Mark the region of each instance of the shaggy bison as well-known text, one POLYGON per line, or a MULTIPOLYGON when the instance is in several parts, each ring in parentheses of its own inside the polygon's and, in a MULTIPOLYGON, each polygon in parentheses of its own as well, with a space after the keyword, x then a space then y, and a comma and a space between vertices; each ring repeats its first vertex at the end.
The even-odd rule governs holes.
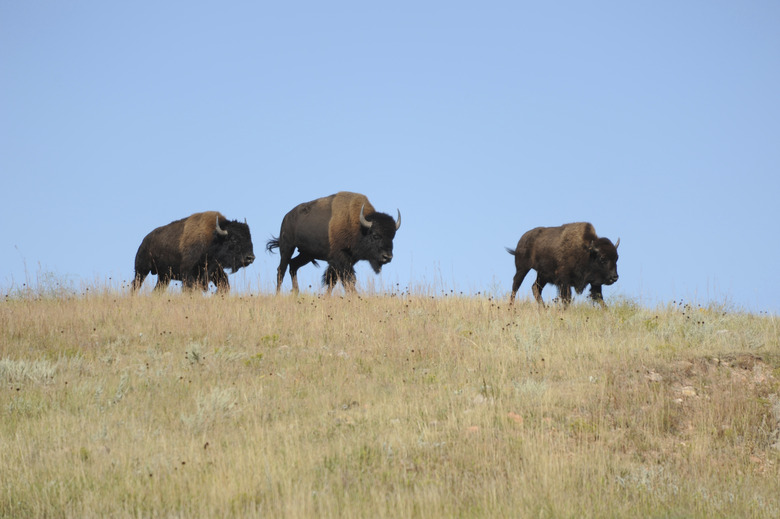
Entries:
POLYGON ((602 285, 610 285, 618 280, 616 264, 618 259, 617 249, 620 239, 613 245, 609 239, 598 237, 593 226, 588 222, 566 224, 558 227, 539 227, 526 232, 520 239, 515 250, 506 248, 515 258, 516 273, 513 280, 510 304, 514 302, 516 292, 530 269, 537 271, 537 277, 532 287, 532 291, 537 302, 543 305, 541 293, 544 286, 550 282, 558 287, 560 297, 565 306, 571 302, 571 287, 575 289, 578 294, 582 293, 587 285, 591 284, 590 297, 603 306, 602 285))
POLYGON ((354 265, 361 260, 367 260, 377 274, 383 265, 390 262, 393 256, 393 239, 401 223, 400 210, 397 221, 385 213, 376 212, 365 195, 341 191, 333 195, 300 204, 285 215, 282 222, 279 237, 268 240, 266 249, 271 252, 278 247, 281 258, 277 273, 277 292, 279 292, 288 264, 294 292, 298 292, 297 269, 311 261, 316 266, 316 260, 327 261, 328 266, 323 276, 323 284, 327 286, 329 294, 340 279, 346 291, 353 292, 356 279, 354 265), (291 258, 297 247, 298 256, 291 258))
POLYGON ((137 290, 150 272, 159 276, 154 290, 164 290, 172 280, 182 281, 183 289, 190 290, 197 285, 203 290, 207 290, 209 281, 213 282, 219 291, 230 289, 228 277, 223 269, 230 268, 234 273, 240 268, 250 265, 255 260, 249 227, 246 223, 227 220, 220 212, 210 211, 195 214, 155 229, 144 238, 137 252, 135 260, 135 277, 131 287, 133 291, 137 290))

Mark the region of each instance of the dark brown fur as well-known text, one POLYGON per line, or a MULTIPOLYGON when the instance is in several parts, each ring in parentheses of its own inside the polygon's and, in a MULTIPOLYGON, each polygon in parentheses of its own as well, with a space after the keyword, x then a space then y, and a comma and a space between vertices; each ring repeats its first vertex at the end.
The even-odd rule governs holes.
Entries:
POLYGON ((183 288, 192 290, 196 285, 207 291, 209 280, 216 285, 218 290, 229 290, 229 281, 224 269, 229 267, 234 272, 240 268, 251 264, 254 259, 250 232, 247 224, 229 220, 215 210, 195 214, 155 229, 146 236, 138 250, 135 261, 136 274, 131 288, 134 292, 141 286, 145 278, 149 273, 158 275, 158 280, 154 290, 164 290, 172 280, 182 281, 183 288), (217 218, 221 229, 228 234, 222 235, 217 231, 217 218))
POLYGON ((575 289, 577 293, 582 293, 587 285, 591 285, 590 297, 604 307, 601 285, 609 285, 618 280, 616 264, 618 259, 617 248, 619 241, 614 246, 609 239, 598 237, 593 226, 586 222, 565 224, 558 227, 539 227, 526 232, 519 241, 515 250, 507 249, 509 253, 515 256, 516 273, 513 280, 510 304, 514 302, 516 293, 529 270, 533 269, 538 273, 532 289, 536 301, 543 305, 541 291, 546 284, 551 283, 558 287, 559 295, 565 306, 571 302, 571 288, 575 289))
POLYGON ((340 279, 346 291, 353 291, 355 283, 354 265, 357 261, 368 260, 377 274, 392 258, 393 240, 398 225, 388 214, 376 212, 365 195, 348 192, 340 192, 335 194, 298 205, 286 214, 281 225, 279 237, 269 240, 266 247, 269 252, 279 248, 281 258, 277 274, 277 292, 279 292, 286 271, 289 267, 294 292, 298 292, 297 270, 311 261, 316 265, 317 260, 328 261, 328 266, 323 276, 323 281, 329 292, 340 279), (370 227, 364 226, 360 221, 361 207, 370 227), (297 248, 298 256, 291 257, 297 248))

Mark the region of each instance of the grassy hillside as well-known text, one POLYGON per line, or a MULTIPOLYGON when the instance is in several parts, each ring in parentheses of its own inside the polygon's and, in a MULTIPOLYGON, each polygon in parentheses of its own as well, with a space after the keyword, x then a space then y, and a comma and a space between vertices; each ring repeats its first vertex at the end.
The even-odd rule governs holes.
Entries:
POLYGON ((511 308, 491 298, 390 294, 359 297, 147 295, 132 297, 109 290, 77 295, 5 297, 0 306, 0 517, 227 517, 582 517, 780 517, 780 335, 776 318, 683 304, 648 310, 624 300, 604 311, 588 305, 540 310, 528 301, 511 308))

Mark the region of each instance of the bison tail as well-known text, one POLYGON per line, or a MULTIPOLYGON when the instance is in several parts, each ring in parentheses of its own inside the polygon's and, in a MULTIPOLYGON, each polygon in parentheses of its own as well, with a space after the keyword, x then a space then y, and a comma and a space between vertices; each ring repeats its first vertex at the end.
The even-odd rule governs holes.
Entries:
POLYGON ((267 241, 266 245, 266 249, 268 253, 273 253, 273 250, 279 248, 279 242, 278 238, 276 238, 272 237, 271 239, 267 241))

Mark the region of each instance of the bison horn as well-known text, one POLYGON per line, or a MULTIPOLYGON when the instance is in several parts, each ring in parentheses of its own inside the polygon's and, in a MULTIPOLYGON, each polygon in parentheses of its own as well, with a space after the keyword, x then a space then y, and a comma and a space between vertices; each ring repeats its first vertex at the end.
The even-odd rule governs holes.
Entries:
POLYGON ((615 249, 617 249, 620 243, 620 238, 618 238, 615 244, 615 249))
POLYGON ((398 215, 398 217, 396 221, 396 231, 400 228, 401 222, 401 216, 400 211, 401 210, 397 209, 398 215))
POLYGON ((361 207, 360 215, 359 216, 360 224, 364 227, 368 229, 370 229, 372 225, 372 222, 367 221, 364 216, 364 203, 361 207))
POLYGON ((223 236, 227 236, 228 234, 228 232, 220 228, 219 221, 219 216, 217 216, 216 219, 216 231, 219 235, 223 236))

